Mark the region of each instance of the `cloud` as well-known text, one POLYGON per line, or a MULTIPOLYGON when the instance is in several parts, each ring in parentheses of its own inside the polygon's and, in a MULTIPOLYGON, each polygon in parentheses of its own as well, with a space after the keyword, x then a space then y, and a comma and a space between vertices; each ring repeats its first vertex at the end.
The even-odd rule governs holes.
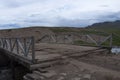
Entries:
MULTIPOLYGON (((7 24, 17 24, 21 26, 21 27, 28 26, 38 25, 43 26, 73 26, 71 27, 78 26, 86 26, 92 24, 96 22, 109 21, 113 20, 120 19, 119 16, 120 8, 119 10, 120 5, 120 1, 118 0, 83 0, 85 1, 81 0, 1 0, 0 3, 0 24, 4 25, 7 24)), ((17 25, 16 27, 18 27, 17 25)))

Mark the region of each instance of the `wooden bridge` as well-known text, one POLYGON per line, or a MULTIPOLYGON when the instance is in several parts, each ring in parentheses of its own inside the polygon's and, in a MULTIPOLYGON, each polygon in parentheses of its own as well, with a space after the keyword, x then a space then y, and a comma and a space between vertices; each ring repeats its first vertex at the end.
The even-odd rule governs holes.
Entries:
POLYGON ((18 62, 24 66, 31 70, 34 69, 41 67, 47 66, 61 62, 62 60, 66 58, 66 56, 79 56, 87 54, 89 54, 85 52, 88 51, 93 51, 98 49, 100 48, 94 47, 77 46, 73 45, 57 44, 40 43, 35 43, 34 37, 21 37, 17 38, 0 38, 0 50, 4 52, 4 54, 5 54, 13 60, 18 62))

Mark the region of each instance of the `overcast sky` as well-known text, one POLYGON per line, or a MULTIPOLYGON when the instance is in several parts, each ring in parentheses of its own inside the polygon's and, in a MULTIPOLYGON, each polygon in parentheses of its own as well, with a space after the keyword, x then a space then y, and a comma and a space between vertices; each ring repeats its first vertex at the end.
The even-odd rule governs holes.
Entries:
POLYGON ((11 26, 16 27, 21 27, 34 26, 32 25, 39 26, 67 26, 78 27, 90 25, 97 22, 112 21, 116 20, 120 20, 120 0, 0 0, 0 28, 7 28, 11 27, 7 24, 11 24, 11 26))

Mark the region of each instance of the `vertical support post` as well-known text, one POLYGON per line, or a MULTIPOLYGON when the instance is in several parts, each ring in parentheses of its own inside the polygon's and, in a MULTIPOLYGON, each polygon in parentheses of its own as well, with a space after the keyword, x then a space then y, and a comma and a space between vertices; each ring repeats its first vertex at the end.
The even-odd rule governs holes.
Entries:
POLYGON ((112 47, 112 42, 113 38, 113 34, 112 32, 110 39, 110 47, 112 47))
POLYGON ((16 38, 16 42, 17 50, 17 54, 19 54, 19 49, 18 38, 16 38))
POLYGON ((6 39, 4 39, 4 49, 7 49, 6 39))
POLYGON ((32 62, 35 63, 36 62, 35 59, 35 42, 34 37, 31 37, 32 41, 32 62))
POLYGON ((26 49, 27 51, 26 39, 27 38, 23 38, 24 43, 23 41, 24 47, 24 54, 26 58, 27 56, 27 55, 26 51, 27 53, 26 49))
POLYGON ((3 38, 1 38, 2 45, 1 46, 3 49, 4 43, 3 38))
POLYGON ((5 48, 5 39, 3 37, 2 41, 3 39, 3 48, 5 48))
POLYGON ((4 48, 7 49, 6 37, 4 40, 4 48))
POLYGON ((12 45, 11 38, 9 38, 10 47, 10 51, 12 51, 12 45))
POLYGON ((5 47, 4 47, 6 50, 8 46, 6 41, 7 39, 6 37, 4 40, 5 43, 5 47))

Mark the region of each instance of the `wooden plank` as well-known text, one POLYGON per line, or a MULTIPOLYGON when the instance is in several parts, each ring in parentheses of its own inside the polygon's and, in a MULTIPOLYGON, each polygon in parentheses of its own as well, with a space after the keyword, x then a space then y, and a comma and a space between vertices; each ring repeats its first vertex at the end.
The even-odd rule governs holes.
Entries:
MULTIPOLYGON (((42 62, 54 60, 62 58, 61 57, 61 55, 57 54, 47 54, 43 55, 45 54, 40 55, 42 54, 37 54, 36 56, 37 62, 42 62)), ((39 51, 39 53, 40 53, 40 52, 39 51)))
POLYGON ((107 37, 100 43, 100 45, 104 43, 106 41, 111 37, 111 35, 107 37))
POLYGON ((52 61, 41 63, 30 65, 30 70, 38 69, 39 68, 43 67, 47 67, 57 64, 61 62, 61 60, 54 60, 56 61, 52 61))
POLYGON ((98 46, 98 44, 91 36, 87 35, 88 38, 94 43, 98 46))
POLYGON ((111 34, 110 41, 110 47, 112 47, 113 35, 114 34, 111 34))

